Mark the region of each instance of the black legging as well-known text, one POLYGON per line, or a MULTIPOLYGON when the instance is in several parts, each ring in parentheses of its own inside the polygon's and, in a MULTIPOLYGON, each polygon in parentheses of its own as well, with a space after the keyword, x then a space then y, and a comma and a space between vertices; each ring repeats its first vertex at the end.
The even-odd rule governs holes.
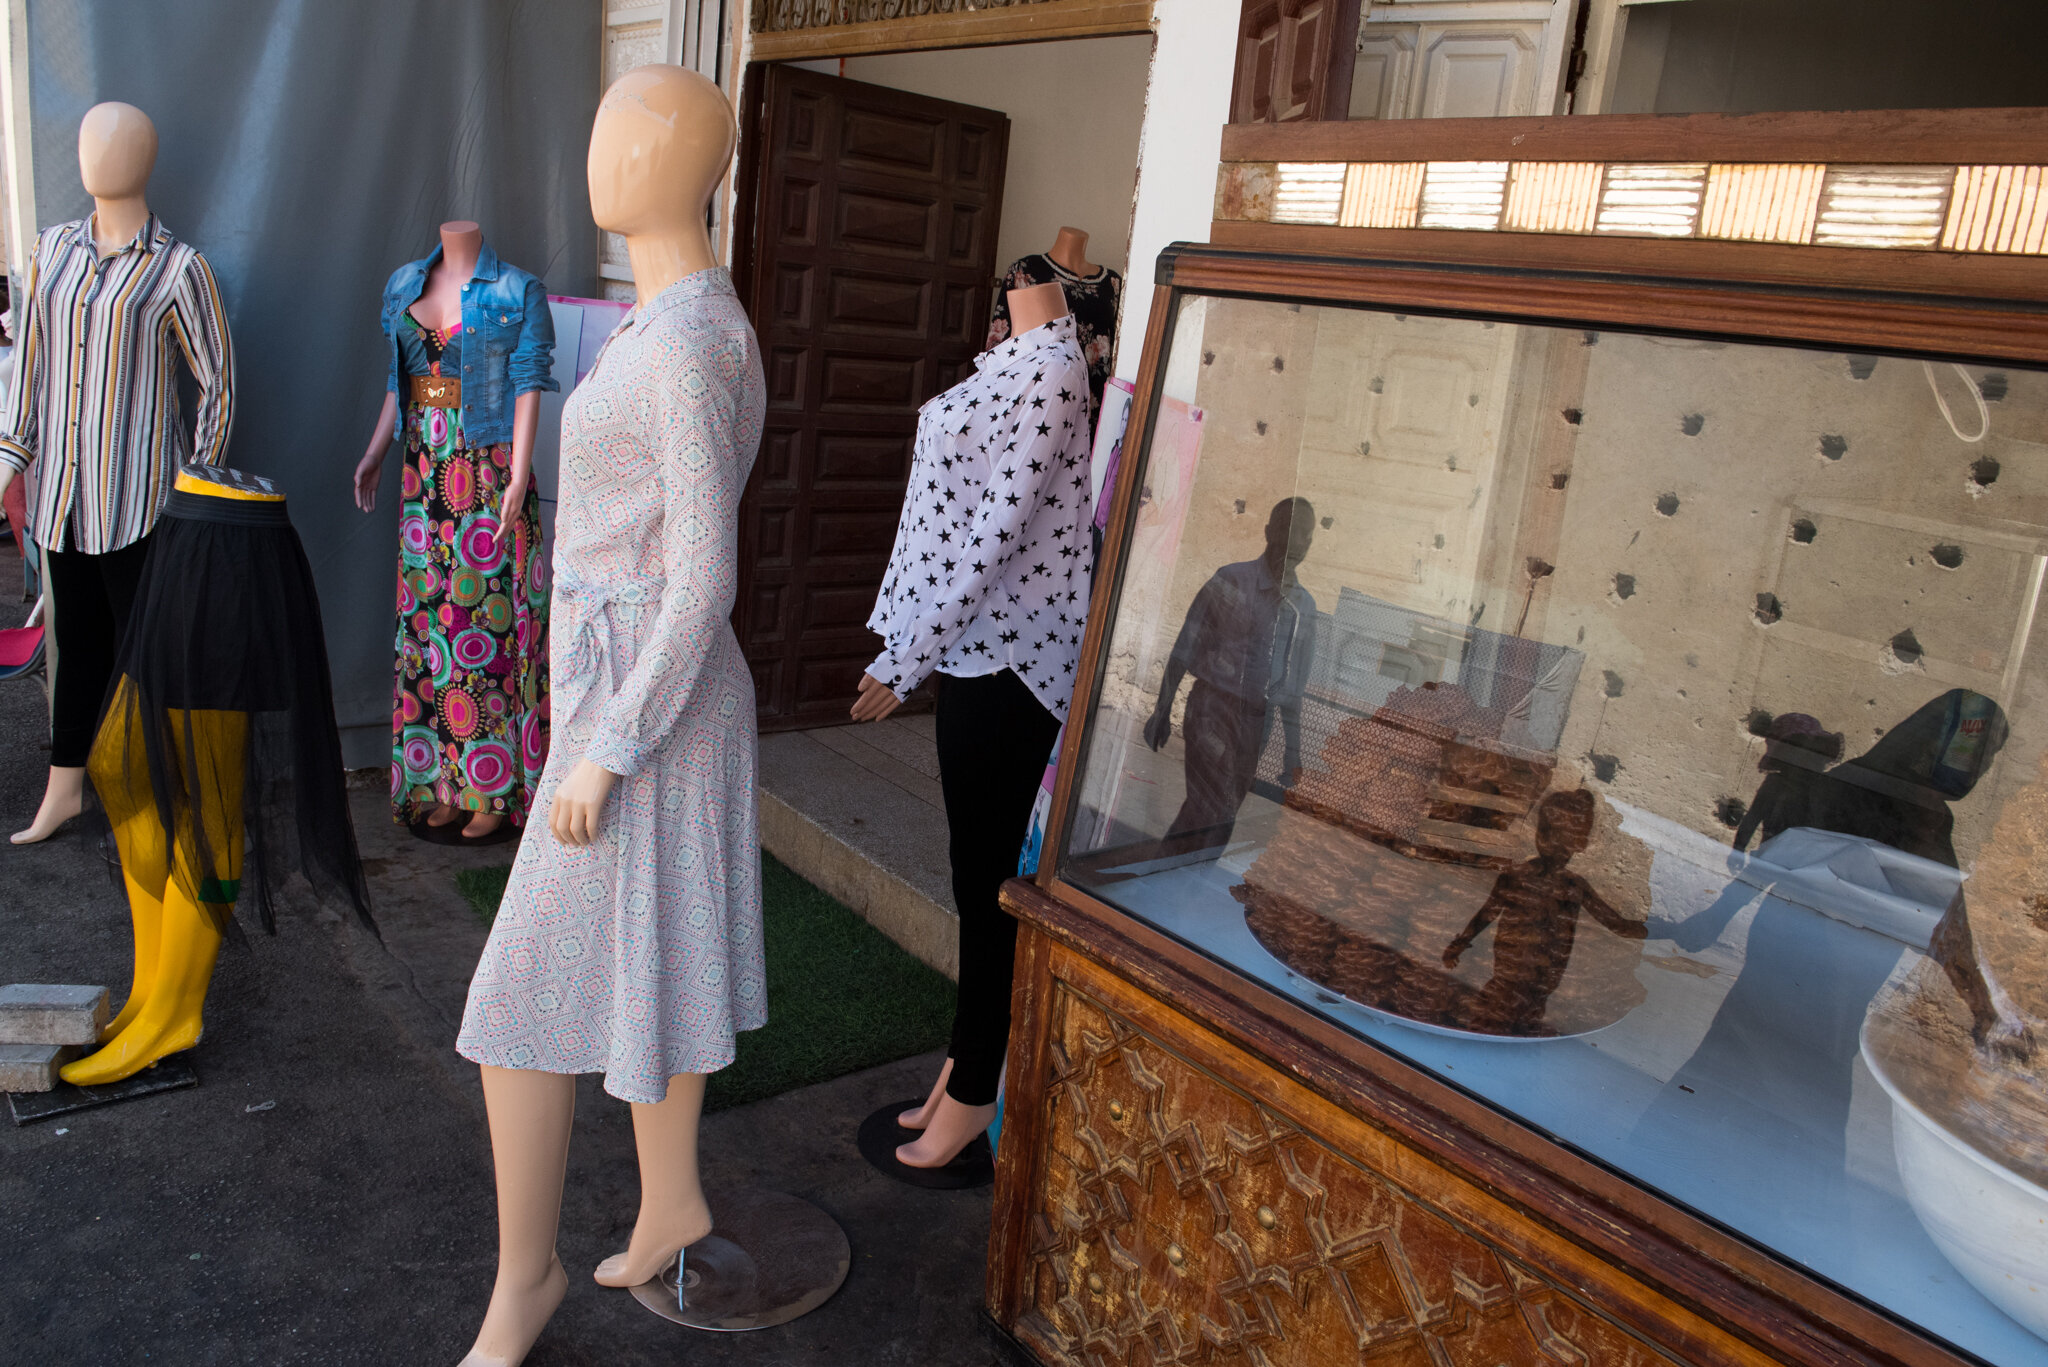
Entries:
POLYGON ((1014 876, 1039 784, 1059 730, 1058 722, 1013 671, 967 678, 940 675, 935 737, 949 828, 953 890, 960 921, 958 998, 950 1051, 954 1063, 946 1093, 963 1105, 985 1105, 995 1102, 1008 1041, 1017 923, 997 902, 1001 883, 1014 876))
POLYGON ((116 651, 124 635, 151 538, 146 536, 127 546, 104 553, 43 549, 56 653, 52 690, 51 767, 83 767, 87 762, 113 672, 116 651))

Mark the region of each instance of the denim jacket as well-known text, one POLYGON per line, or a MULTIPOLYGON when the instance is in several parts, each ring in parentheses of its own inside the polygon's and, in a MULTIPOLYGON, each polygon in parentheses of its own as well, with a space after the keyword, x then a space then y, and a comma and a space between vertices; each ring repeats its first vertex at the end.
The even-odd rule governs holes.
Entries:
MULTIPOLYGON (((483 243, 471 281, 463 286, 461 315, 463 333, 461 386, 463 439, 473 446, 512 440, 514 399, 527 391, 558 391, 560 386, 551 376, 554 335, 545 288, 538 279, 519 268, 502 263, 488 243, 483 243)), ((403 316, 421 295, 429 272, 443 253, 438 245, 428 257, 406 264, 393 273, 385 288, 380 316, 390 355, 388 390, 399 395, 403 369, 399 332, 403 316)), ((395 436, 403 440, 404 406, 402 396, 395 436)))

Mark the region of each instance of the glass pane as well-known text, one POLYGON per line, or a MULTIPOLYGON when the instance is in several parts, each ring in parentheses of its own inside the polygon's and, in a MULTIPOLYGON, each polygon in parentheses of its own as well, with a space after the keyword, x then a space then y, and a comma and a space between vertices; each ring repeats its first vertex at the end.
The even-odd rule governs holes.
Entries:
POLYGON ((1063 877, 1788 1258, 1996 1364, 2048 1363, 2048 1092, 2035 1032, 2048 1013, 2047 675, 2035 629, 2048 537, 2048 375, 2024 370, 1241 299, 1182 299, 1061 870, 1063 877))

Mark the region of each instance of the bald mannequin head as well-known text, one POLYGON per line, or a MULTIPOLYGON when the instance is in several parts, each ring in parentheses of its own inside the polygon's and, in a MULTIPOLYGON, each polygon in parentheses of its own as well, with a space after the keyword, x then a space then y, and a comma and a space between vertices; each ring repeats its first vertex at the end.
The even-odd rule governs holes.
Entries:
POLYGON ((81 178, 85 190, 97 200, 138 198, 144 194, 157 157, 158 139, 152 120, 138 108, 121 102, 105 102, 91 108, 82 119, 79 132, 79 155, 81 178))
POLYGON ((633 69, 614 83, 602 99, 593 129, 587 165, 593 217, 600 228, 629 236, 671 234, 691 223, 701 226, 708 202, 729 167, 737 141, 737 128, 726 96, 713 81, 678 66, 656 64, 633 69))

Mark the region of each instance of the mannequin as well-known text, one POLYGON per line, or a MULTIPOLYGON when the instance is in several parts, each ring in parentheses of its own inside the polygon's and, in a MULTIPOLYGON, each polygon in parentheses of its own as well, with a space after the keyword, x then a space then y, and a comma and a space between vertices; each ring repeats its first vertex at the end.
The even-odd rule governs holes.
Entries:
MULTIPOLYGON (((582 396, 616 382, 611 363, 629 375, 642 334, 676 326, 676 310, 712 302, 693 332, 663 334, 669 347, 729 343, 724 359, 736 358, 735 333, 745 332, 746 354, 735 381, 739 410, 754 402, 751 430, 743 416, 736 441, 745 465, 759 439, 759 353, 717 260, 706 227, 706 207, 730 164, 738 133, 729 104, 713 82, 679 67, 655 64, 630 71, 605 93, 594 124, 587 166, 593 216, 600 227, 625 235, 640 306, 613 336, 564 414, 565 472, 582 396)), ((492 1367, 521 1361, 567 1290, 567 1278, 554 1250, 573 1112, 574 1074, 532 1066, 498 1066, 480 998, 505 989, 493 974, 495 937, 479 969, 458 1050, 481 1063, 496 1168, 500 1226, 498 1275, 489 1310, 465 1367, 492 1367)), ((629 1247, 595 1269, 598 1283, 624 1289, 652 1280, 713 1226, 697 1169, 697 1137, 706 1073, 677 1071, 662 1080, 659 1101, 631 1099, 642 1187, 639 1211, 629 1247)), ((621 842, 644 838, 628 822, 635 804, 647 803, 649 767, 616 758, 617 770, 586 756, 623 753, 602 717, 592 727, 558 710, 550 778, 566 767, 549 803, 547 829, 525 840, 498 924, 505 927, 525 884, 541 885, 554 867, 585 868, 575 851, 596 844, 595 858, 617 860, 605 877, 626 879, 621 842), (618 812, 607 813, 608 798, 619 784, 638 785, 618 812)), ((591 516, 574 505, 581 491, 565 473, 556 547, 557 590, 584 619, 574 635, 554 638, 557 663, 576 658, 586 640, 624 633, 616 595, 602 606, 577 601, 601 587, 573 581, 569 574, 589 553, 591 516)), ((693 694, 736 688, 708 665, 689 686, 693 694)), ((749 683, 743 706, 746 772, 751 776, 753 707, 749 683)), ((724 631, 711 650, 725 653, 727 604, 693 632, 724 631)), ((735 638, 718 665, 745 676, 735 638)), ((714 493, 736 499, 746 471, 740 468, 714 493)), ((659 726, 652 703, 631 723, 645 730, 659 726)), ((680 817, 651 837, 666 840, 686 824, 680 817)), ((614 1050, 627 1027, 608 1017, 614 1050)), ((676 729, 704 724, 692 714, 675 722, 676 729)), ((730 971, 737 977, 758 970, 735 961, 730 971)), ((754 889, 755 933, 758 947, 758 888, 754 889)))
MULTIPOLYGON (((485 245, 481 228, 475 221, 457 220, 440 224, 441 257, 428 272, 421 292, 408 311, 422 325, 443 335, 461 328, 466 300, 485 245)), ((523 509, 531 483, 532 452, 539 424, 540 388, 520 391, 514 399, 510 475, 498 503, 498 533, 493 543, 504 547, 523 509)), ((355 502, 363 512, 373 511, 385 457, 399 430, 400 392, 389 390, 354 476, 355 502)), ((461 831, 465 839, 476 843, 498 831, 507 818, 502 812, 475 811, 461 831)), ((424 826, 434 830, 453 825, 463 814, 463 809, 445 801, 436 803, 424 818, 424 826)), ((540 554, 537 543, 528 553, 540 554)))
POLYGON ((1086 254, 1089 236, 1084 230, 1063 225, 1058 231, 1054 245, 1046 254, 1050 260, 1075 275, 1086 278, 1094 275, 1101 268, 1088 261, 1086 254))
MULTIPOLYGON (((158 139, 153 123, 141 110, 125 103, 109 102, 91 107, 79 125, 79 159, 82 185, 93 198, 92 238, 100 253, 114 252, 134 241, 150 220, 145 191, 157 157, 158 139)), ((49 769, 44 797, 31 826, 11 836, 13 844, 39 843, 82 810, 86 768, 81 764, 54 765, 49 769)), ((4 492, 16 473, 11 467, 0 467, 0 492, 4 492)), ((53 613, 53 619, 63 611, 59 603, 53 613)))
POLYGON ((937 732, 956 903, 960 906, 960 984, 952 1053, 925 1104, 899 1116, 896 1123, 923 1135, 895 1149, 896 1162, 918 1169, 946 1168, 993 1119, 1008 1013, 1016 926, 996 902, 997 887, 1016 869, 1033 798, 1068 702, 1087 597, 1088 569, 1049 549, 1086 543, 1087 499, 1071 499, 1076 476, 1084 490, 1087 449, 1086 369, 1063 285, 1047 283, 1011 289, 1004 304, 1015 331, 977 360, 977 373, 927 404, 921 416, 909 498, 870 629, 884 637, 885 652, 860 680, 850 717, 857 722, 884 720, 929 670, 940 675, 937 732), (960 567, 923 540, 936 536, 1009 549, 960 567), (992 497, 964 501, 986 511, 954 512, 956 490, 945 486, 957 467, 992 497), (1023 446, 1013 460, 988 461, 989 436, 1023 446), (935 583, 919 568, 937 557, 950 577, 935 583))

